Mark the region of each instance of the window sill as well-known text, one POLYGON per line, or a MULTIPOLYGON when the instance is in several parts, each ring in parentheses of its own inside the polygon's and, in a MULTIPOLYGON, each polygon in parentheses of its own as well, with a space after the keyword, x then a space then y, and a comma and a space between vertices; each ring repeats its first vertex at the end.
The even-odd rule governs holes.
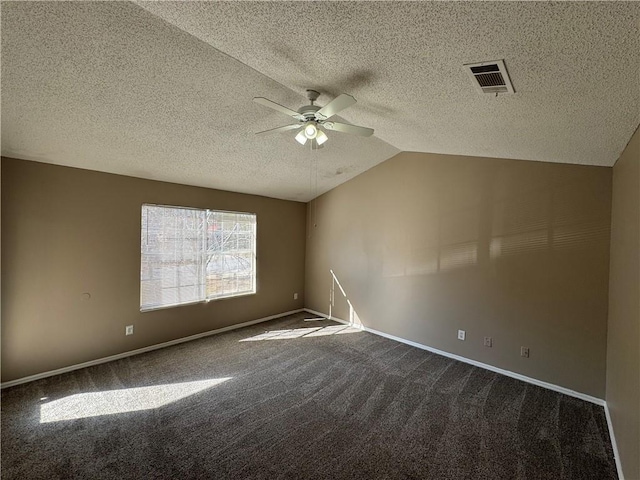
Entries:
POLYGON ((250 292, 211 298, 204 300, 200 300, 192 302, 172 304, 170 305, 165 305, 154 307, 141 307, 139 312, 143 313, 172 308, 186 306, 190 306, 200 304, 204 304, 217 301, 248 296, 255 295, 256 291, 250 292))

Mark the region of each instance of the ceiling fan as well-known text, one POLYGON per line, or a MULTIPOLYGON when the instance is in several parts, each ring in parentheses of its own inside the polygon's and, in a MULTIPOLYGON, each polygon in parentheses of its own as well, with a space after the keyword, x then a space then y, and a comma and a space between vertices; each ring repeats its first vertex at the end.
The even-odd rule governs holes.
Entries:
POLYGON ((356 99, 346 93, 340 95, 323 107, 318 106, 313 104, 321 94, 314 90, 306 90, 310 104, 302 107, 295 111, 262 97, 254 97, 255 102, 290 116, 297 120, 297 123, 271 129, 256 134, 261 135, 292 130, 300 129, 294 139, 304 146, 309 139, 313 149, 321 148, 328 139, 327 135, 320 127, 330 130, 367 137, 373 135, 374 129, 329 120, 332 116, 356 103, 356 99))

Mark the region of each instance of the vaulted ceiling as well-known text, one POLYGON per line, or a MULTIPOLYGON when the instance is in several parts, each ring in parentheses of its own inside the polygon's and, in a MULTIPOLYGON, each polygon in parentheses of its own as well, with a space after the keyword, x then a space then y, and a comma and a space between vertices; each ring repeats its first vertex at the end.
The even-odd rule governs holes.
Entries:
POLYGON ((2 155, 133 176, 301 201, 313 198, 402 151, 414 151, 607 166, 613 165, 640 122, 640 2, 10 2, 2 1, 2 155), (253 96, 263 96, 294 109, 306 104, 305 88, 321 91, 320 106, 342 92, 352 94, 359 103, 341 113, 342 121, 375 128, 375 135, 366 139, 331 131, 325 148, 315 152, 294 142, 292 132, 256 137, 255 132, 291 123, 287 117, 252 102, 253 96), (478 93, 463 64, 504 58, 516 93, 497 96, 478 93))

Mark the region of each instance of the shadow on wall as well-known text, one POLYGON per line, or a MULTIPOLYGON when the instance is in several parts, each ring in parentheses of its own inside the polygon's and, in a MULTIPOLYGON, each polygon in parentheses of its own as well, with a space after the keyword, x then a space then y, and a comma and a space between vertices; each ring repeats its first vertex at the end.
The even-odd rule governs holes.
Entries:
POLYGON ((335 305, 335 298, 336 284, 348 306, 348 319, 341 319, 349 321, 349 326, 362 329, 364 326, 352 303, 338 279, 333 270, 330 270, 332 278, 332 283, 330 292, 329 307, 329 318, 331 318, 333 313, 333 309, 335 305))
POLYGON ((481 328, 502 330, 512 337, 555 335, 559 343, 572 338, 573 328, 588 329, 585 342, 599 342, 606 308, 606 299, 610 219, 610 177, 603 168, 497 160, 483 163, 448 158, 425 162, 424 156, 413 156, 379 167, 322 198, 318 224, 322 226, 310 238, 309 283, 317 286, 317 297, 311 287, 310 305, 353 324, 425 341, 425 335, 443 335, 448 324, 472 319, 485 322, 481 328))
POLYGON ((430 227, 417 229, 402 224, 389 218, 380 233, 384 237, 384 249, 382 256, 381 277, 392 277, 437 274, 481 266, 488 266, 502 258, 592 246, 608 242, 610 229, 607 203, 585 204, 584 200, 592 194, 585 185, 574 183, 569 175, 558 174, 544 182, 535 180, 522 191, 508 191, 500 176, 486 175, 483 181, 472 185, 462 185, 458 192, 465 191, 458 199, 450 192, 439 191, 438 210, 410 220, 430 227), (387 229, 398 229, 394 233, 387 229))

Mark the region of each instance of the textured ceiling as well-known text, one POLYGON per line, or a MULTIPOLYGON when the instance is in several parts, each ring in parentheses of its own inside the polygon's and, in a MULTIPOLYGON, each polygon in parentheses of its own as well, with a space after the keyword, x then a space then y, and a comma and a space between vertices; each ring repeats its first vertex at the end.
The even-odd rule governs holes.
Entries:
POLYGON ((2 155, 156 179, 304 201, 332 188, 402 150, 612 166, 640 122, 640 2, 140 2, 136 5, 122 2, 2 2, 2 155), (345 121, 377 129, 374 138, 360 138, 332 132, 324 150, 312 152, 293 141, 291 132, 256 138, 253 132, 288 124, 288 118, 251 102, 252 96, 263 96, 295 109, 305 103, 304 88, 319 89, 321 105, 342 92, 353 94, 359 103, 342 113, 345 121), (515 95, 479 95, 462 65, 466 63, 504 58, 516 91, 515 95), (309 163, 317 160, 318 188, 313 180, 309 163))
POLYGON ((146 178, 294 200, 306 201, 315 196, 315 164, 318 169, 318 194, 329 189, 396 154, 398 150, 378 138, 360 138, 329 132, 330 140, 324 149, 313 152, 294 141, 295 132, 258 138, 253 133, 290 123, 289 118, 252 102, 253 96, 263 96, 296 108, 307 99, 131 3, 109 2, 83 3, 78 2, 2 3, 2 155, 146 178))

